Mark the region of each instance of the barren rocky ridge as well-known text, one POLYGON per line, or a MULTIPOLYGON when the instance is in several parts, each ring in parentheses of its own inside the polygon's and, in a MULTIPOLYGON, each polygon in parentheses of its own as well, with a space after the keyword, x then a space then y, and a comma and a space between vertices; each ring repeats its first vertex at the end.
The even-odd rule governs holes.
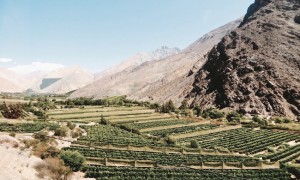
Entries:
POLYGON ((243 21, 238 28, 227 35, 209 53, 207 57, 206 62, 196 73, 195 79, 193 83, 193 89, 186 96, 190 101, 193 106, 209 107, 214 106, 221 109, 226 108, 236 109, 246 113, 256 114, 279 115, 295 116, 300 114, 300 33, 300 25, 298 20, 300 12, 300 0, 257 0, 249 8, 247 13, 243 21))

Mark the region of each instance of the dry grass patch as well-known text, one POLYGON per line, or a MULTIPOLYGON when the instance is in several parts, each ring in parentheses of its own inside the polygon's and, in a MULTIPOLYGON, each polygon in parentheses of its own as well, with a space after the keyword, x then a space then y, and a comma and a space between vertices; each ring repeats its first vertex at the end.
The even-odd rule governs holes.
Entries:
POLYGON ((43 179, 62 180, 69 180, 72 173, 71 169, 68 167, 66 167, 64 163, 61 159, 57 158, 48 158, 43 161, 44 162, 38 163, 35 167, 36 171, 37 169, 38 174, 37 174, 39 178, 43 179))

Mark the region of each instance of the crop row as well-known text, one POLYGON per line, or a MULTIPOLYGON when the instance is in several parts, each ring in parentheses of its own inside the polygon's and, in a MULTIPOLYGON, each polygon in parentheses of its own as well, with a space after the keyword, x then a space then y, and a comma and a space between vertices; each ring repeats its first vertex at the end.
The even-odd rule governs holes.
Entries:
POLYGON ((186 126, 175 128, 159 130, 157 130, 146 132, 144 133, 148 133, 155 136, 165 136, 173 134, 182 134, 194 132, 206 130, 209 130, 214 129, 219 127, 218 125, 210 124, 203 124, 205 125, 190 126, 186 126))
POLYGON ((205 135, 188 138, 182 139, 181 142, 187 142, 193 139, 197 140, 202 148, 212 149, 216 147, 223 147, 228 149, 234 151, 245 153, 249 153, 253 154, 266 150, 267 146, 276 145, 280 145, 281 143, 299 139, 300 137, 297 135, 284 132, 274 132, 270 130, 254 130, 246 128, 242 128, 238 129, 207 134, 205 135))
POLYGON ((22 123, 14 124, 4 123, 0 123, 0 131, 5 132, 12 132, 27 133, 31 133, 35 132, 40 131, 45 128, 48 127, 50 129, 55 129, 59 127, 59 125, 58 124, 42 123, 22 123))
POLYGON ((151 160, 159 165, 174 166, 179 166, 185 164, 194 164, 198 165, 202 162, 243 162, 247 166, 258 166, 259 160, 248 157, 239 156, 223 155, 214 155, 194 154, 190 154, 168 153, 170 154, 164 153, 155 152, 135 151, 116 150, 108 149, 92 149, 81 147, 69 147, 64 150, 78 151, 86 157, 107 158, 117 159, 140 160, 151 160))
POLYGON ((200 170, 180 168, 178 169, 170 169, 148 168, 138 168, 116 167, 90 166, 88 166, 83 169, 87 172, 86 175, 87 178, 97 178, 97 180, 110 179, 129 179, 134 180, 141 179, 139 180, 145 179, 150 180, 155 179, 170 180, 168 179, 177 180, 189 180, 193 179, 208 180, 213 180, 236 179, 259 180, 281 179, 279 180, 291 179, 289 174, 283 170, 279 169, 257 170, 200 170))
POLYGON ((300 157, 300 151, 299 151, 294 154, 292 154, 292 155, 280 160, 281 163, 286 163, 294 160, 300 157))

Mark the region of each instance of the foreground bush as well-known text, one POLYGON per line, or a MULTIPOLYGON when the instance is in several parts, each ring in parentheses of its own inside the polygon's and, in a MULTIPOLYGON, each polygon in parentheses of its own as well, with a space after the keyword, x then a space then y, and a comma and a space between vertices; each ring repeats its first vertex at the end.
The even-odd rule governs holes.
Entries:
POLYGON ((69 166, 73 171, 78 171, 82 168, 83 164, 85 161, 85 159, 83 155, 76 151, 63 151, 60 156, 60 158, 64 161, 65 165, 69 166))

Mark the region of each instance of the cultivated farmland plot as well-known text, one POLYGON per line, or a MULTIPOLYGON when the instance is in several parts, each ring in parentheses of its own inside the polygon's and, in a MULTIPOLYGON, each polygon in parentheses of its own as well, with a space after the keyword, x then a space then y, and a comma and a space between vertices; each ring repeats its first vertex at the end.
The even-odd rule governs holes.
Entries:
POLYGON ((84 123, 95 122, 95 125, 81 125, 80 127, 86 131, 87 135, 79 138, 73 142, 71 147, 66 148, 63 150, 78 151, 87 158, 86 177, 92 177, 98 179, 156 179, 157 175, 161 179, 224 179, 225 176, 231 179, 270 179, 290 179, 289 174, 285 170, 279 169, 279 162, 285 163, 293 161, 299 157, 299 145, 291 147, 285 151, 281 151, 265 156, 263 160, 249 156, 266 150, 268 146, 280 146, 282 143, 300 139, 298 135, 285 132, 277 132, 269 130, 254 130, 250 128, 243 128, 241 125, 231 126, 212 124, 211 121, 201 120, 193 120, 179 119, 166 115, 155 113, 154 110, 141 107, 95 107, 86 106, 85 108, 65 109, 51 110, 48 114, 51 121, 61 121, 84 122, 84 123), (192 139, 200 144, 198 149, 190 149, 192 139), (99 125, 101 116, 111 125, 99 125), (174 138, 175 143, 169 145, 165 139, 168 137, 174 138))
POLYGON ((134 180, 141 179, 158 179, 167 180, 171 179, 176 180, 188 180, 195 179, 206 180, 208 179, 213 180, 236 179, 248 179, 267 180, 274 179, 286 180, 291 179, 289 174, 283 170, 278 169, 260 170, 199 170, 182 168, 176 169, 171 169, 149 168, 139 168, 117 167, 89 166, 87 166, 85 170, 87 171, 86 177, 93 178, 97 178, 97 180, 104 179, 130 179, 134 180))
POLYGON ((254 154, 265 150, 269 146, 279 145, 285 142, 288 142, 294 140, 300 140, 300 135, 292 134, 284 132, 274 132, 270 130, 257 130, 255 131, 251 129, 243 128, 237 129, 208 134, 194 137, 186 138, 180 140, 181 143, 188 142, 192 139, 197 140, 201 146, 201 147, 206 148, 214 148, 215 146, 222 147, 226 148, 230 150, 242 153, 247 153, 254 154))

